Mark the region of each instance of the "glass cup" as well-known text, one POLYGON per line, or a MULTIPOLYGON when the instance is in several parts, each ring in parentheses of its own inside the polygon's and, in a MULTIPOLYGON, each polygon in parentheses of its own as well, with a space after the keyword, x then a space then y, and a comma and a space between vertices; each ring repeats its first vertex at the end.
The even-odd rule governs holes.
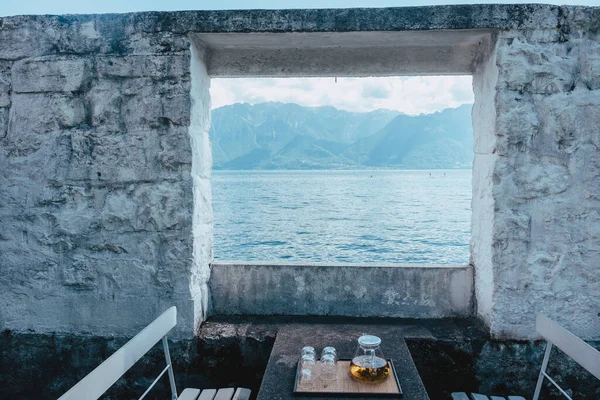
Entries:
POLYGON ((299 367, 304 368, 312 369, 316 366, 316 361, 313 355, 311 354, 306 354, 302 355, 299 362, 299 367))
POLYGON ((331 346, 328 346, 323 349, 321 354, 321 358, 326 355, 331 355, 335 359, 336 363, 338 359, 337 356, 337 352, 335 348, 331 346))
POLYGON ((316 378, 314 372, 309 369, 301 369, 299 376, 298 383, 298 388, 305 390, 309 390, 314 388, 315 386, 315 380, 316 378))
POLYGON ((306 390, 314 388, 317 375, 317 367, 314 355, 309 352, 302 355, 299 361, 298 366, 298 387, 301 389, 306 390))
POLYGON ((325 381, 333 381, 337 380, 338 375, 337 366, 337 359, 334 353, 325 353, 321 358, 319 362, 319 378, 325 381))
POLYGON ((302 350, 302 356, 307 355, 312 355, 315 360, 316 360, 316 352, 313 346, 304 346, 302 350))

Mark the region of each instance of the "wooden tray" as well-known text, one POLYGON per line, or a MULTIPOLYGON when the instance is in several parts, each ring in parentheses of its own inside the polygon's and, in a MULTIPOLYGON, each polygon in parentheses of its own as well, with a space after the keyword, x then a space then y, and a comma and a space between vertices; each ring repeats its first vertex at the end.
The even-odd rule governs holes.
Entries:
POLYGON ((294 395, 299 396, 308 396, 333 397, 342 395, 346 397, 372 397, 376 398, 399 397, 403 396, 402 391, 394 365, 391 359, 387 360, 391 367, 392 372, 384 382, 374 383, 362 382, 352 377, 349 370, 351 360, 347 359, 338 360, 338 376, 336 381, 324 381, 317 377, 314 388, 310 389, 298 389, 298 367, 297 369, 294 384, 294 395))

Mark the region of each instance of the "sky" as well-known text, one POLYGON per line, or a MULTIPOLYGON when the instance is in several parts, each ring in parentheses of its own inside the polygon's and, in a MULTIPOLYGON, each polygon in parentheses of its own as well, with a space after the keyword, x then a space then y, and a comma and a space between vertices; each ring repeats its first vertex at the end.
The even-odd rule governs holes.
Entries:
MULTIPOLYGON (((349 111, 364 112, 381 108, 397 110, 412 115, 435 112, 447 108, 474 102, 470 76, 438 77, 349 78, 327 78, 243 79, 213 79, 211 87, 212 103, 213 108, 237 102, 258 103, 268 101, 292 102, 306 106, 321 106, 328 105, 349 111)), ((237 9, 384 7, 417 6, 448 4, 504 3, 517 3, 513 1, 490 0, 327 0, 138 0, 0 0, 0 16, 27 14, 68 14, 117 13, 141 11, 155 11, 237 9)), ((600 0, 529 0, 528 3, 600 5, 600 0)))
POLYGON ((211 83, 212 109, 238 102, 254 104, 269 101, 275 101, 299 104, 303 106, 332 106, 336 108, 354 112, 365 112, 381 109, 397 110, 410 115, 428 114, 448 108, 455 108, 463 104, 473 104, 472 80, 470 76, 421 76, 417 77, 341 78, 323 78, 213 79, 211 83))

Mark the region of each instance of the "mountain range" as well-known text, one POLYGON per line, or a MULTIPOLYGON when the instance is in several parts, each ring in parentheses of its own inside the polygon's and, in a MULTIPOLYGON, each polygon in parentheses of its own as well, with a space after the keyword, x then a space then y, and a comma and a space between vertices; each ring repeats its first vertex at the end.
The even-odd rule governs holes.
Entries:
POLYGON ((410 116, 397 111, 379 110, 363 113, 343 111, 330 106, 320 107, 304 107, 296 104, 268 102, 254 105, 238 103, 212 110, 211 136, 214 169, 339 169, 362 168, 430 169, 470 168, 473 160, 473 133, 471 121, 471 104, 435 113, 410 116))

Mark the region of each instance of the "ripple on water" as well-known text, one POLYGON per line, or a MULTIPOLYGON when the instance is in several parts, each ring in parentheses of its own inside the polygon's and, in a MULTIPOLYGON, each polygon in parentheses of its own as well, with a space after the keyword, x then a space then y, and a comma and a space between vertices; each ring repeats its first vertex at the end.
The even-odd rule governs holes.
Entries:
POLYGON ((212 181, 214 220, 214 251, 216 260, 272 260, 281 259, 310 262, 395 263, 467 263, 469 259, 471 208, 471 171, 445 171, 445 179, 430 179, 428 174, 437 175, 442 171, 377 171, 236 171, 214 171, 212 181))
POLYGON ((275 241, 260 241, 248 243, 247 245, 252 246, 282 246, 288 244, 288 242, 273 240, 275 241))

